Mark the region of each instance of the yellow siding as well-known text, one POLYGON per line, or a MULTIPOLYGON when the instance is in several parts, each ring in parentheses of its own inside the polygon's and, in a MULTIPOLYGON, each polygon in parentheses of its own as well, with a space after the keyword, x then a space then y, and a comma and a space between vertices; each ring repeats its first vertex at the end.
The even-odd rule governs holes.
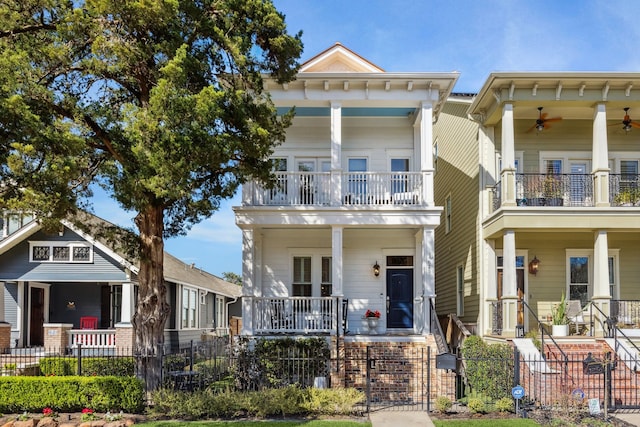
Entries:
POLYGON ((456 312, 456 274, 458 265, 462 265, 465 271, 464 312, 463 321, 473 323, 478 321, 480 291, 477 218, 479 206, 479 181, 478 126, 468 119, 466 113, 470 103, 463 101, 450 100, 445 105, 434 128, 434 138, 437 142, 438 154, 434 184, 435 190, 435 205, 444 206, 447 195, 451 195, 452 226, 450 233, 445 232, 445 217, 441 219, 441 224, 435 231, 435 246, 436 310, 440 316, 456 312))

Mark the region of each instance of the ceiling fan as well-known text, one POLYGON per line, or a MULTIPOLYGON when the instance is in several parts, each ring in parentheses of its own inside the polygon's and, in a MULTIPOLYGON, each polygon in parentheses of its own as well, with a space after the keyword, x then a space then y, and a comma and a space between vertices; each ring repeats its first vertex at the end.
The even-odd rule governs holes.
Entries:
MULTIPOLYGON (((640 128, 640 123, 633 121, 630 117, 628 113, 629 107, 625 107, 624 109, 625 113, 624 117, 621 123, 623 125, 622 129, 626 132, 627 132, 631 131, 632 127, 639 128, 640 128)), ((610 125, 610 126, 617 125, 621 124, 618 122, 616 123, 610 125)))
POLYGON ((562 117, 547 118, 547 113, 542 113, 543 107, 538 107, 539 116, 535 124, 531 128, 526 131, 530 132, 535 129, 538 133, 550 127, 549 123, 558 121, 562 120, 562 117))

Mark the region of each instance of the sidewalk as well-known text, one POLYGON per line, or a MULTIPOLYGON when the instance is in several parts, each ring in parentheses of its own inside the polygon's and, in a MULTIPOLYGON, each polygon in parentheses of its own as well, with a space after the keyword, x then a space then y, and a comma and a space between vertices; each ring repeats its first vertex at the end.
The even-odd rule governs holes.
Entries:
POLYGON ((625 422, 631 425, 636 426, 640 426, 640 412, 616 412, 609 414, 609 418, 614 418, 625 422))
POLYGON ((400 426, 405 427, 434 427, 434 425, 426 411, 374 411, 376 412, 371 412, 369 417, 373 427, 396 427, 400 426))

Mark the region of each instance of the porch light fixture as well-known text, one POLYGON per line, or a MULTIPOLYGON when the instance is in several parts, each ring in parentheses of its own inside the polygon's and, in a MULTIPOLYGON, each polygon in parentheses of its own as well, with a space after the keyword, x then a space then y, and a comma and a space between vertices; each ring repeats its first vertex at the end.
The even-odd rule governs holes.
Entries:
POLYGON ((535 255, 534 257, 529 263, 529 273, 533 275, 536 275, 539 269, 540 262, 535 255))
POLYGON ((375 264, 373 266, 373 272, 376 277, 378 277, 380 274, 380 266, 376 260, 375 264))
POLYGON ((75 301, 68 301, 66 307, 67 310, 75 310, 76 308, 75 301))

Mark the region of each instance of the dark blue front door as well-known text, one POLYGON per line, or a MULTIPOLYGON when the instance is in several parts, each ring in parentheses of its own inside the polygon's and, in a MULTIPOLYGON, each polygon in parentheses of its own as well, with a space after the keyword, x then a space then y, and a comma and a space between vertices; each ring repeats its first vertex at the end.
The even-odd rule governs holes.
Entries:
POLYGON ((387 276, 386 280, 387 286, 387 328, 413 328, 413 269, 387 269, 387 276))

